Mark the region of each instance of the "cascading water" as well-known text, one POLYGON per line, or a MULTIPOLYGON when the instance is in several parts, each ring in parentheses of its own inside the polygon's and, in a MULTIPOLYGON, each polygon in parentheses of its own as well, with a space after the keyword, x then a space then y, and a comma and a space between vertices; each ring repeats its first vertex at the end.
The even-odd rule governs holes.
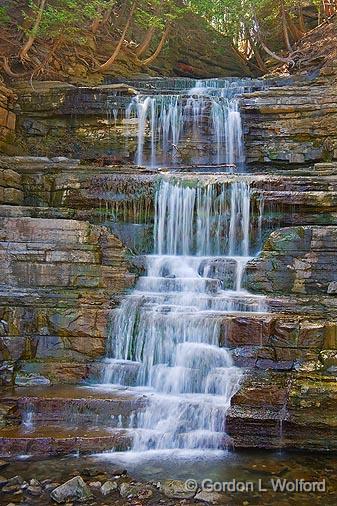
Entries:
POLYGON ((242 169, 244 162, 243 135, 238 100, 238 96, 248 87, 240 82, 229 80, 220 80, 215 79, 204 81, 195 81, 192 88, 171 94, 149 95, 140 94, 133 99, 126 111, 127 121, 136 116, 138 123, 138 139, 135 163, 140 166, 154 167, 163 166, 181 165, 187 159, 188 163, 199 164, 207 163, 228 165, 228 171, 232 171, 238 168, 242 169))
POLYGON ((253 220, 260 224, 260 217, 251 215, 251 191, 248 183, 243 180, 192 186, 190 181, 178 179, 162 180, 156 193, 155 240, 155 254, 146 256, 146 276, 141 276, 135 289, 114 313, 111 324, 108 357, 105 362, 104 383, 125 385, 134 390, 145 392, 148 398, 147 408, 133 417, 128 425, 133 434, 133 450, 168 449, 178 448, 191 449, 220 449, 226 447, 225 421, 231 398, 239 387, 241 372, 233 363, 229 350, 219 345, 223 331, 223 315, 229 312, 264 310, 264 298, 250 294, 242 288, 242 274, 246 263, 255 251, 259 233, 258 226, 253 227, 253 220))

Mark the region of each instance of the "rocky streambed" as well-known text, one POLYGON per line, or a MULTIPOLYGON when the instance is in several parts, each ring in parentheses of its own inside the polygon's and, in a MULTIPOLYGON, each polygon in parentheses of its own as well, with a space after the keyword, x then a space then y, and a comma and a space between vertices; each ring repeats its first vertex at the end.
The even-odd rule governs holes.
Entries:
POLYGON ((70 504, 83 503, 91 505, 155 505, 162 504, 167 506, 201 504, 235 505, 240 504, 305 504, 310 501, 316 504, 329 505, 335 504, 336 485, 336 463, 332 456, 325 455, 292 453, 293 454, 258 452, 238 452, 219 457, 208 455, 192 461, 190 455, 164 454, 137 461, 122 454, 116 456, 105 454, 88 457, 69 456, 65 458, 10 462, 0 461, 1 469, 1 505, 23 503, 40 505, 63 503, 70 504), (319 490, 313 490, 316 482, 319 490))

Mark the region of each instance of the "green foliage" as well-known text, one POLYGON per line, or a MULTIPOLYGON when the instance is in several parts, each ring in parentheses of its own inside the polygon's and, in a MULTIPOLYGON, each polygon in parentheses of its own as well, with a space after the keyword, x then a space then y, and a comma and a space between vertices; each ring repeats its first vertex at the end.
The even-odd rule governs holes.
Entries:
POLYGON ((0 6, 0 26, 7 25, 10 21, 10 17, 8 13, 7 7, 3 6, 0 6))
MULTIPOLYGON (((196 13, 206 18, 215 28, 231 37, 235 40, 239 39, 245 27, 254 30, 258 28, 257 23, 265 28, 267 35, 270 30, 275 30, 275 27, 281 24, 280 8, 281 4, 281 0, 190 0, 189 4, 196 13)), ((300 3, 300 0, 284 0, 284 6, 289 16, 296 20, 300 3)), ((309 0, 314 5, 318 5, 320 0, 309 0)))
POLYGON ((135 16, 135 20, 138 25, 139 26, 144 29, 152 28, 164 29, 167 22, 174 22, 184 15, 187 9, 186 6, 179 5, 173 0, 148 0, 150 1, 139 2, 135 16))
MULTIPOLYGON (((105 0, 55 0, 46 4, 38 30, 35 35, 43 39, 56 39, 61 36, 65 40, 76 42, 82 42, 85 38, 85 31, 89 24, 95 19, 101 19, 102 13, 111 3, 105 0)), ((36 0, 28 0, 28 9, 25 9, 23 13, 24 19, 27 23, 36 17, 38 13, 40 2, 36 0)), ((25 30, 27 34, 31 34, 32 28, 25 30)))

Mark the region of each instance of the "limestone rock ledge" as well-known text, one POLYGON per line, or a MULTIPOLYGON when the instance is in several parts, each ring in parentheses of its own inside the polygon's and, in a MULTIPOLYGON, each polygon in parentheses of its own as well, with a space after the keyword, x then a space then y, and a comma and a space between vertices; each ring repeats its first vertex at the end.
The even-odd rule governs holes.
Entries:
POLYGON ((281 163, 288 162, 293 165, 323 161, 331 161, 337 159, 337 95, 336 86, 309 85, 274 88, 243 95, 241 102, 245 132, 245 143, 248 163, 281 163))
POLYGON ((291 374, 269 371, 258 371, 245 375, 241 389, 232 400, 232 406, 228 414, 227 423, 227 430, 237 447, 244 447, 291 448, 317 450, 337 450, 337 428, 335 418, 337 395, 336 381, 334 375, 308 371, 296 372, 291 374))
POLYGON ((337 238, 337 227, 333 226, 320 227, 310 226, 288 227, 273 232, 265 243, 263 251, 258 258, 249 263, 246 273, 248 289, 255 292, 272 293, 315 294, 332 295, 337 293, 337 275, 336 260, 337 238))
POLYGON ((3 362, 1 376, 3 384, 12 384, 18 371, 22 369, 28 374, 44 373, 52 376, 52 381, 76 382, 85 376, 86 368, 85 363, 104 354, 107 335, 109 311, 117 302, 117 296, 134 283, 134 275, 130 274, 125 256, 125 249, 119 239, 109 233, 105 227, 75 220, 21 217, 23 218, 0 218, 0 358, 3 362), (49 359, 55 360, 48 368, 49 359), (76 368, 76 362, 83 365, 76 368))
POLYGON ((6 204, 11 205, 21 205, 23 202, 24 195, 22 186, 21 175, 13 170, 9 169, 2 169, 0 166, 0 205, 6 204))

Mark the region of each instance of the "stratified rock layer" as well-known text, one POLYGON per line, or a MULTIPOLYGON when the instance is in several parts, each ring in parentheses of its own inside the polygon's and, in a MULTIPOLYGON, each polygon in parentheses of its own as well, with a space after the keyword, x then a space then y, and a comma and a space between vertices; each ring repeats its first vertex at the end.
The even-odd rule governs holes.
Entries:
MULTIPOLYGON (((28 217, 30 208, 12 205, 1 207, 0 230, 0 275, 1 279, 0 294, 0 353, 2 361, 2 384, 40 384, 44 377, 53 382, 77 382, 87 374, 86 362, 104 354, 108 319, 111 308, 116 304, 116 297, 134 283, 134 275, 130 274, 125 254, 126 250, 119 239, 103 226, 73 219, 65 219, 59 214, 46 210, 43 217, 28 217)), ((21 180, 20 175, 12 170, 6 169, 1 172, 6 175, 6 181, 14 181, 18 186, 21 180)), ((19 198, 23 200, 23 190, 17 190, 19 198)))
POLYGON ((244 123, 246 131, 245 136, 245 143, 248 163, 282 164, 287 163, 297 165, 319 161, 331 161, 337 158, 337 96, 336 87, 329 84, 323 85, 307 85, 275 88, 244 95, 241 102, 244 123))

